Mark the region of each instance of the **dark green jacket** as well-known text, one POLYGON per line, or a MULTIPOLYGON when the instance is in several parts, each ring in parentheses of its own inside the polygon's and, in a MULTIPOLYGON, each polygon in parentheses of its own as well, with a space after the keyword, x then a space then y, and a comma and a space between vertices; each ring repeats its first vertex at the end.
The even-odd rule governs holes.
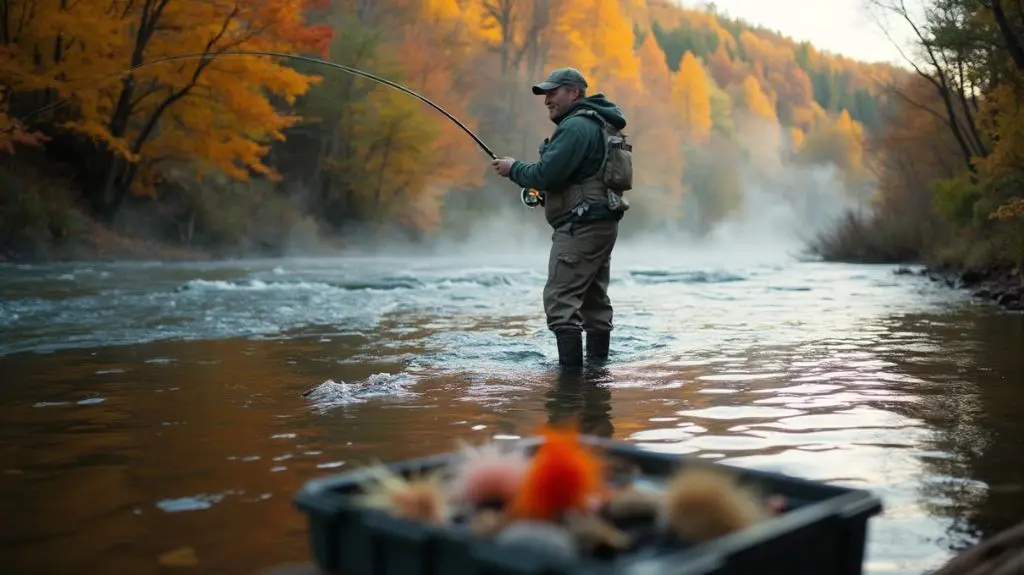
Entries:
POLYGON ((582 116, 568 117, 579 107, 587 107, 599 113, 611 124, 621 131, 626 125, 626 119, 622 110, 602 94, 598 93, 578 101, 560 117, 554 120, 557 126, 554 132, 545 145, 539 161, 534 163, 515 161, 510 169, 509 178, 520 186, 545 191, 556 191, 596 173, 600 167, 604 154, 604 139, 600 126, 592 119, 582 116))

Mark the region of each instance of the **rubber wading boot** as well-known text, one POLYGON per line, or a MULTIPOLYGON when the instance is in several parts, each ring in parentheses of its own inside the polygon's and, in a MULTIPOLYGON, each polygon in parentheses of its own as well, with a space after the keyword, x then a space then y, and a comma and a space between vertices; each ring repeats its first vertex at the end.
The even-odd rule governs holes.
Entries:
POLYGON ((604 331, 599 332, 588 332, 586 340, 586 356, 588 360, 602 362, 608 359, 610 343, 610 332, 604 331))
POLYGON ((582 333, 569 331, 564 331, 556 333, 556 339, 559 357, 559 363, 562 367, 573 368, 581 367, 583 363, 583 342, 582 333))

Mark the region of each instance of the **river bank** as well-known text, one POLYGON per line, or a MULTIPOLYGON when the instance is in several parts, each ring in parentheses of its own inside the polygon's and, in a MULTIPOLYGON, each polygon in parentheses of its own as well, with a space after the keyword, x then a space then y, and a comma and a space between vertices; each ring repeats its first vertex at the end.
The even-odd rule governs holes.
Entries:
MULTIPOLYGON (((981 268, 973 268, 946 262, 934 264, 924 267, 917 273, 937 282, 941 282, 954 289, 963 289, 970 290, 975 298, 990 300, 1006 310, 1015 311, 1024 311, 1024 276, 1019 268, 1008 265, 991 265, 981 268)), ((906 268, 901 268, 900 273, 914 273, 906 268)))
POLYGON ((36 218, 4 218, 3 206, 0 202, 0 263, 37 264, 56 263, 146 261, 184 262, 228 260, 251 258, 283 257, 295 251, 307 254, 335 252, 341 243, 322 236, 310 220, 294 218, 295 222, 286 222, 281 230, 252 218, 255 230, 238 229, 214 235, 195 233, 189 242, 175 236, 188 237, 192 231, 186 226, 183 232, 178 230, 183 226, 164 213, 166 205, 141 201, 139 206, 125 212, 124 216, 113 225, 102 222, 71 201, 50 209, 55 213, 36 218))
POLYGON ((280 256, 296 251, 307 253, 336 247, 324 234, 317 221, 269 184, 254 182, 247 185, 215 182, 199 188, 195 182, 165 182, 152 197, 139 195, 128 198, 113 217, 98 218, 74 184, 74 175, 36 159, 17 166, 0 163, 0 188, 11 192, 0 196, 0 262, 25 263, 143 261, 201 261, 280 256))
POLYGON ((81 225, 85 230, 68 237, 44 237, 24 238, 6 245, 0 245, 0 263, 36 264, 41 263, 103 261, 205 261, 217 258, 207 250, 118 234, 100 223, 82 218, 81 225))

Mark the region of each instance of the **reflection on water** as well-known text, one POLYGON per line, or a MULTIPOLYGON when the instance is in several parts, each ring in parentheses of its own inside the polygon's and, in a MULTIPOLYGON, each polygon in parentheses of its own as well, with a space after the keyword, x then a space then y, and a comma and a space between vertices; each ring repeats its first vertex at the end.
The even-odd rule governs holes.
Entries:
POLYGON ((548 414, 547 423, 555 424, 567 421, 574 421, 582 433, 605 438, 613 438, 615 430, 611 415, 611 405, 613 378, 607 369, 589 367, 583 372, 567 372, 555 375, 546 395, 545 408, 548 414))
MULTIPOLYGON (((300 329, 278 338, 169 342, 0 356, 5 383, 0 387, 0 503, 8 520, 0 524, 0 552, 9 573, 162 573, 158 557, 180 548, 192 549, 203 573, 253 573, 272 564, 307 560, 305 520, 292 506, 291 496, 306 480, 381 459, 391 460, 451 449, 456 439, 481 440, 494 435, 525 435, 546 422, 576 417, 588 433, 635 442, 652 448, 876 490, 887 509, 871 526, 867 573, 918 574, 941 563, 954 549, 1019 521, 1023 513, 1024 426, 1018 412, 1024 400, 1023 317, 997 313, 952 295, 912 309, 911 302, 940 296, 916 293, 881 272, 825 269, 803 273, 799 282, 772 276, 779 300, 760 287, 688 287, 701 304, 682 298, 643 303, 639 294, 613 344, 613 362, 582 377, 561 377, 549 368, 553 344, 524 306, 507 305, 505 313, 414 309, 383 316, 371 329, 300 329), (305 394, 328 379, 339 384, 331 393, 305 394), (685 307, 672 321, 665 309, 685 307), (714 304, 729 293, 731 304, 714 304)), ((651 295, 666 284, 652 282, 651 295)))

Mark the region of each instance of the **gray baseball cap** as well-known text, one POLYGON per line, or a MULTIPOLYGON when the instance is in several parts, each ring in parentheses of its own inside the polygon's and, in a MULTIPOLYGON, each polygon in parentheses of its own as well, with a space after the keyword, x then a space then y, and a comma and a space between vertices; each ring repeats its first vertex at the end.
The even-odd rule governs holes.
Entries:
POLYGON ((577 85, 585 88, 589 85, 580 71, 571 67, 565 67, 553 70, 545 80, 533 86, 532 90, 535 95, 542 95, 548 91, 564 85, 577 85))

